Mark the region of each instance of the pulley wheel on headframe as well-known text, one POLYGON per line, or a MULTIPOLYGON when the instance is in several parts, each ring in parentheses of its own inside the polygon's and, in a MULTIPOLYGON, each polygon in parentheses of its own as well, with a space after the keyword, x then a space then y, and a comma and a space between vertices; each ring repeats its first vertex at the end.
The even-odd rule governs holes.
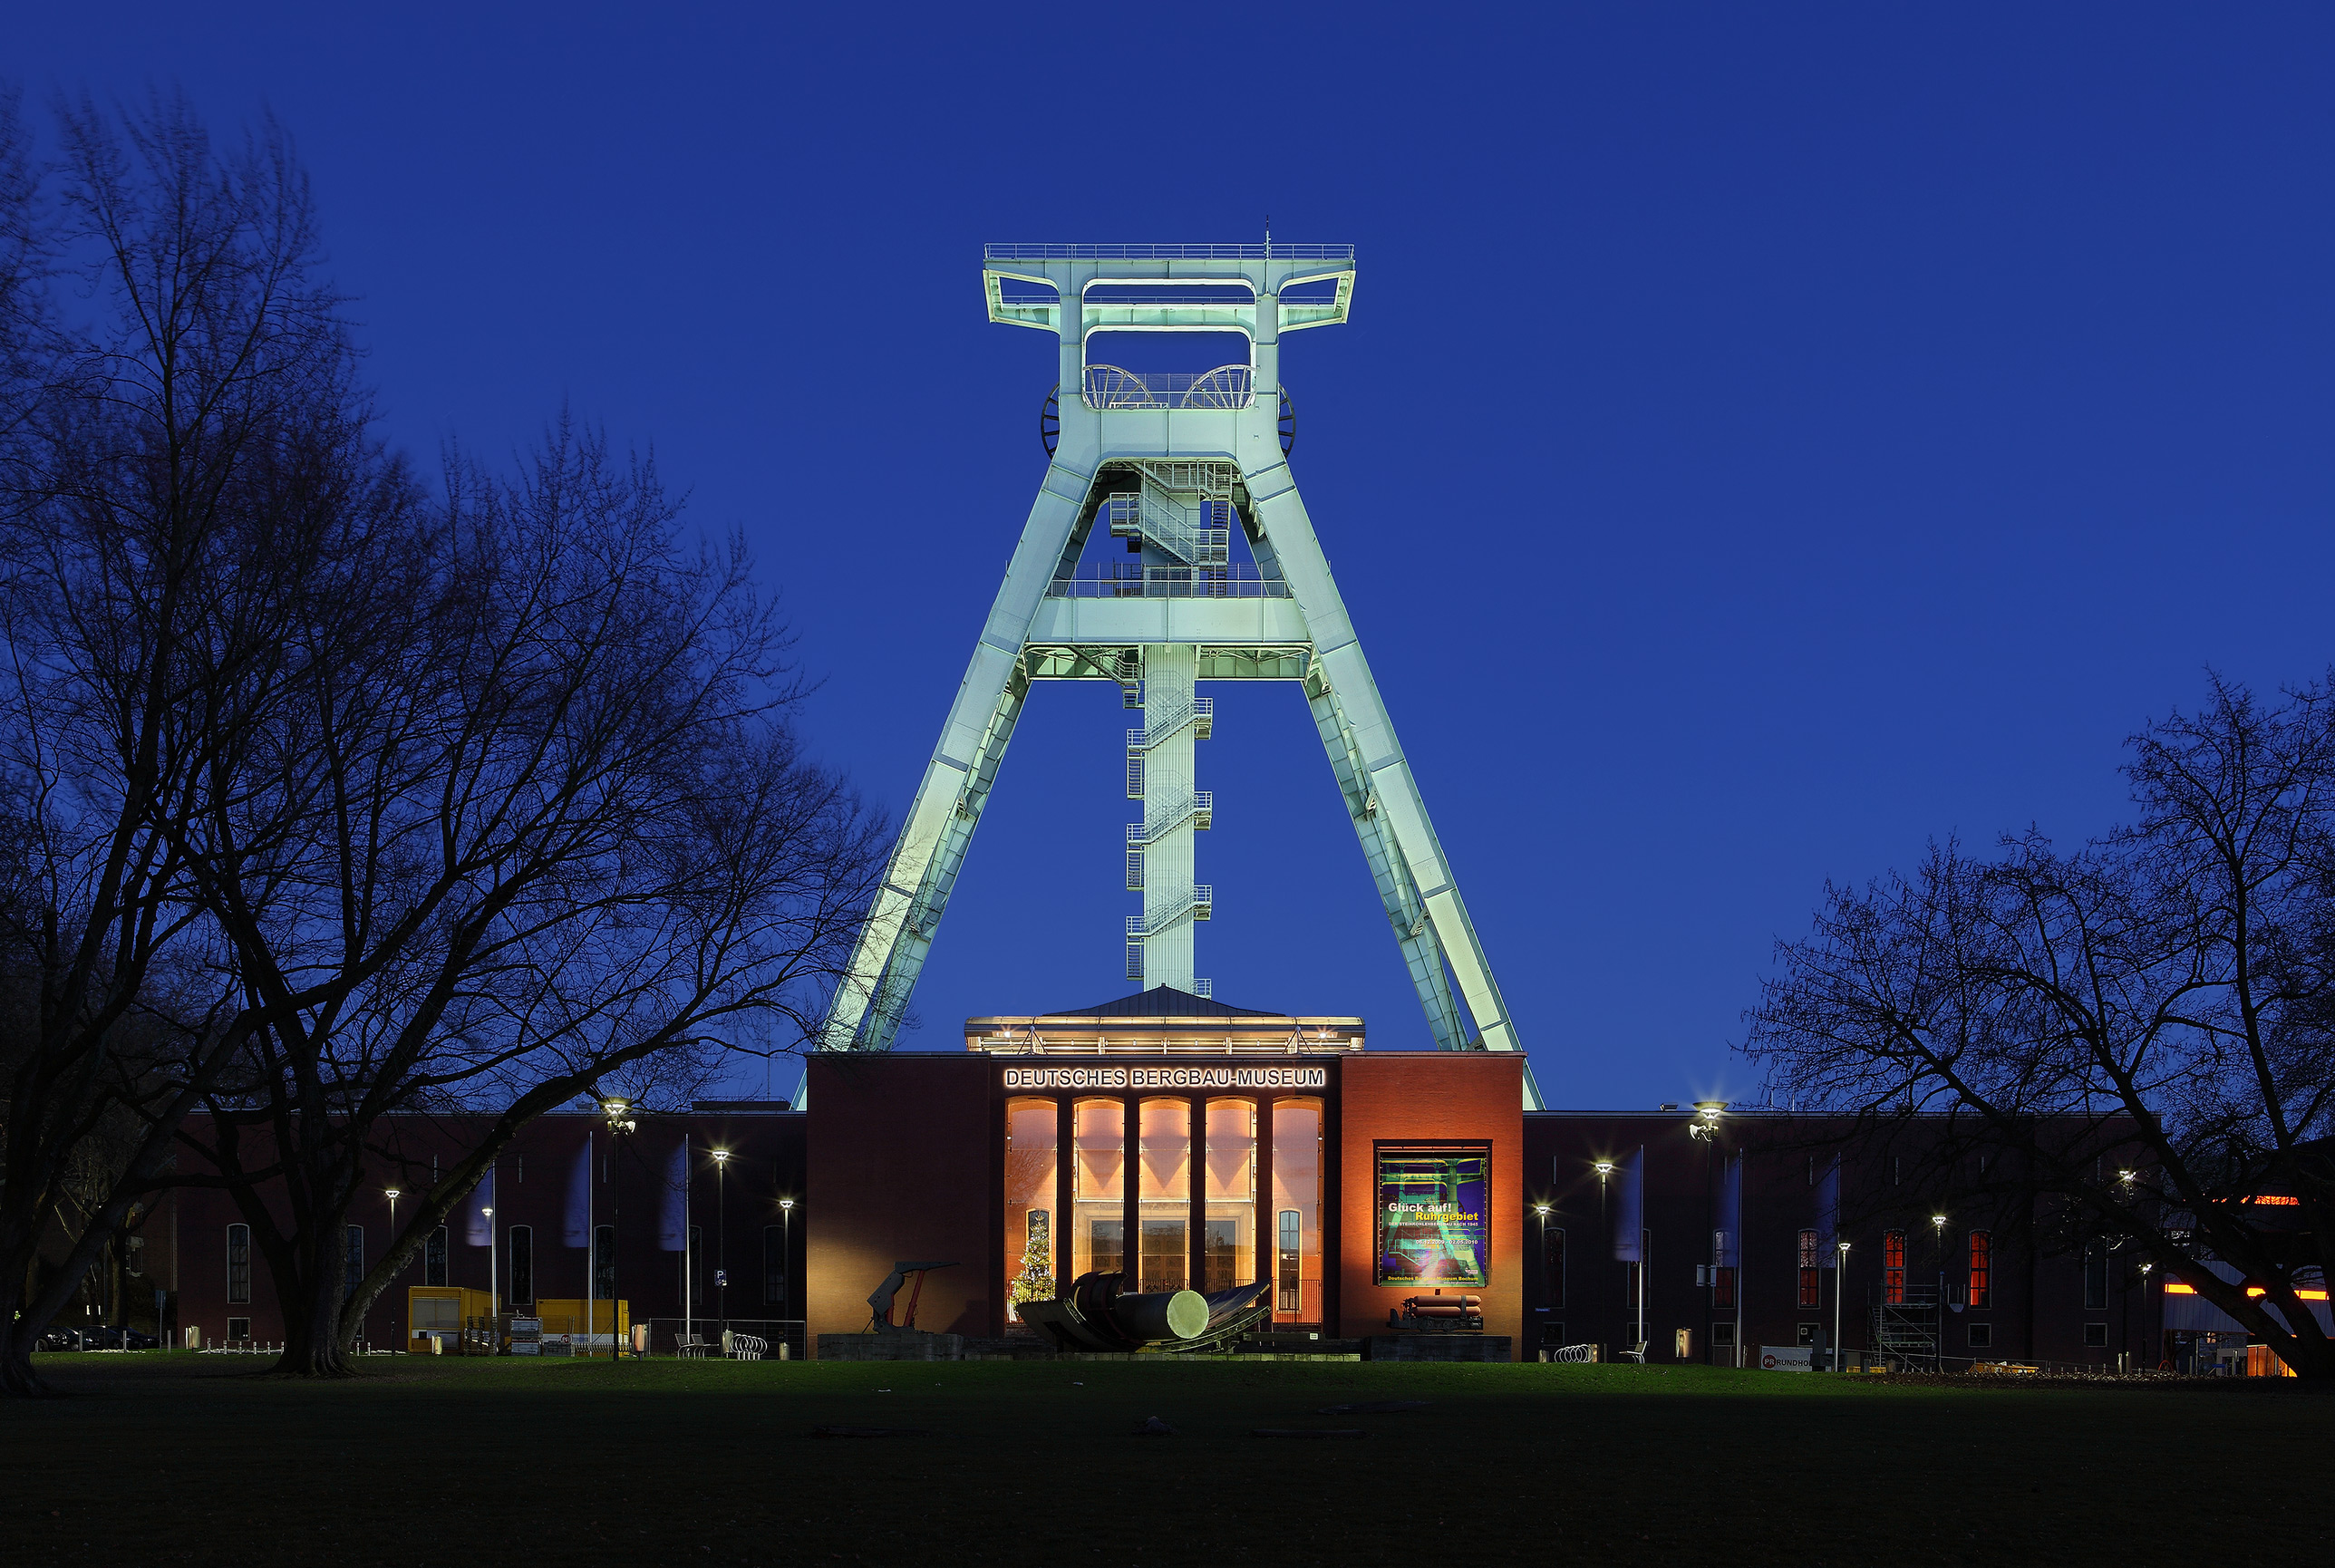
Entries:
POLYGON ((1285 388, 1279 391, 1278 418, 1277 422, 1280 445, 1285 458, 1292 454, 1293 447, 1295 424, 1293 404, 1285 388))
MULTIPOLYGON (((1052 457, 1057 450, 1061 428, 1059 392, 1061 387, 1059 382, 1050 392, 1042 408, 1039 426, 1042 442, 1048 456, 1052 457)), ((1284 453, 1287 450, 1287 439, 1284 435, 1284 453)))

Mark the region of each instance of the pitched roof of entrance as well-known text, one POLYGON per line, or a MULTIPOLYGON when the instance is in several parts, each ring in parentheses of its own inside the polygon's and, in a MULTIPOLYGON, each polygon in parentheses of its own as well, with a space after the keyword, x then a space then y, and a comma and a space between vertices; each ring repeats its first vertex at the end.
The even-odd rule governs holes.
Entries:
POLYGON ((1235 1017, 1278 1018, 1290 1016, 1275 1012, 1235 1007, 1163 984, 1132 995, 1091 1007, 1060 1011, 1042 1017, 1199 1017, 1215 1018, 1235 1017))

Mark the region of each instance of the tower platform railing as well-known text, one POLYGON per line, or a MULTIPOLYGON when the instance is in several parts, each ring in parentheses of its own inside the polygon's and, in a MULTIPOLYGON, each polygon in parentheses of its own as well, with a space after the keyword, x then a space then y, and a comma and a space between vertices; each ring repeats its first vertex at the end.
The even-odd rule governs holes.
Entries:
POLYGON ((1048 596, 1061 598, 1280 599, 1289 597, 1288 584, 1277 578, 1265 578, 1253 564, 1235 563, 1215 567, 1160 566, 1106 562, 1052 578, 1047 590, 1048 596))
POLYGON ((1226 364, 1201 373, 1133 372, 1112 364, 1089 364, 1084 369, 1083 392, 1088 407, 1100 411, 1157 410, 1235 410, 1248 407, 1253 400, 1253 369, 1247 364, 1226 364))
POLYGON ((1104 245, 1018 242, 990 242, 984 246, 984 260, 1353 260, 1355 248, 1351 245, 1237 244, 1129 244, 1104 245))

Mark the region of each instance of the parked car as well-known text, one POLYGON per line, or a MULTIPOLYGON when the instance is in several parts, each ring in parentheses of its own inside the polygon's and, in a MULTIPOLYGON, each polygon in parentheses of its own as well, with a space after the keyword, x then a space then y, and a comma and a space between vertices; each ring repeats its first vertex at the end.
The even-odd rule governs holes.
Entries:
POLYGON ((111 1350, 150 1350, 158 1347, 156 1337, 137 1331, 108 1326, 89 1328, 53 1328, 44 1333, 36 1348, 47 1351, 111 1350))

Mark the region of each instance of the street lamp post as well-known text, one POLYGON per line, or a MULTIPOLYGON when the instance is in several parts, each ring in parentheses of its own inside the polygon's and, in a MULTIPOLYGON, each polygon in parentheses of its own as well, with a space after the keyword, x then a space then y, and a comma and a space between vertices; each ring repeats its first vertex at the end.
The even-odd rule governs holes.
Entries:
POLYGON ((1931 1215, 1933 1231, 1933 1255, 1936 1265, 1937 1282, 1935 1312, 1937 1333, 1933 1365, 1943 1373, 1944 1329, 1946 1302, 1946 1276, 1943 1265, 1943 1234, 1948 1216, 1942 1213, 1931 1215))
POLYGON ((1594 1167, 1599 1178, 1600 1189, 1600 1222, 1599 1232, 1605 1262, 1601 1265, 1600 1276, 1605 1282, 1603 1290, 1609 1292, 1611 1283, 1610 1264, 1613 1258, 1611 1227, 1607 1205, 1608 1179, 1616 1167, 1612 1159, 1600 1159, 1594 1162, 1594 1167))
POLYGON ((483 1206, 480 1211, 482 1217, 487 1221, 489 1237, 489 1310, 488 1328, 489 1354, 497 1350, 499 1309, 497 1253, 492 1206, 483 1206))
POLYGON ((726 1165, 732 1151, 716 1149, 711 1152, 717 1167, 717 1312, 722 1334, 728 1334, 726 1305, 727 1275, 726 1271, 726 1165))
MULTIPOLYGON (((397 1231, 395 1218, 396 1203, 401 1195, 401 1189, 394 1187, 384 1188, 384 1195, 388 1202, 390 1216, 390 1245, 393 1250, 397 1242, 397 1231)), ((395 1321, 392 1317, 392 1329, 395 1321)))
MULTIPOLYGON (((1545 1238, 1547 1219, 1552 1206, 1546 1203, 1536 1203, 1532 1206, 1539 1223, 1539 1249, 1538 1273, 1541 1283, 1541 1310, 1545 1314, 1549 1309, 1549 1273, 1545 1238)), ((1536 1348, 1545 1353, 1547 1347, 1536 1345, 1536 1348)))
POLYGON ((1706 1154, 1706 1233, 1710 1240, 1710 1258, 1708 1274, 1711 1294, 1707 1313, 1705 1353, 1707 1362, 1710 1358, 1709 1315, 1715 1312, 1724 1248, 1716 1222, 1715 1164, 1719 1122, 1727 1102, 1719 1100, 1707 1100, 1695 1103, 1697 1119, 1689 1125, 1690 1137, 1705 1143, 1706 1154))
POLYGON ((1846 1268, 1851 1244, 1845 1239, 1837 1242, 1837 1256, 1836 1273, 1836 1327, 1831 1356, 1831 1371, 1842 1370, 1842 1305, 1846 1289, 1846 1268))
POLYGON ((782 1215, 782 1267, 785 1284, 781 1304, 782 1320, 791 1312, 792 1282, 793 1278, 790 1239, 790 1217, 796 1200, 790 1197, 779 1199, 782 1215))
POLYGON ((611 1236, 608 1259, 609 1295, 611 1310, 611 1364, 621 1360, 622 1349, 617 1271, 620 1232, 621 1189, 618 1135, 634 1131, 635 1122, 626 1116, 630 1102, 620 1099, 609 1099, 601 1104, 611 1135, 610 1172, 611 1199, 611 1236))

